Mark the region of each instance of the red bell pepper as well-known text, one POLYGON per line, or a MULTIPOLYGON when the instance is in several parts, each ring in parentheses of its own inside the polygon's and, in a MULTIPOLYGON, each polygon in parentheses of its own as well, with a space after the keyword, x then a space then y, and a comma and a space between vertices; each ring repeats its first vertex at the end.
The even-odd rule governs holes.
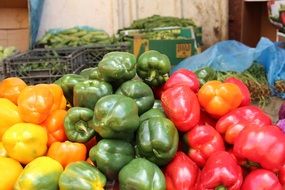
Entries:
POLYGON ((179 131, 185 132, 189 130, 195 126, 199 121, 200 117, 200 106, 196 95, 191 89, 189 86, 181 85, 183 86, 175 86, 171 88, 170 88, 163 92, 161 98, 162 106, 166 114, 172 121, 175 125, 179 131))
POLYGON ((198 92, 200 85, 199 79, 197 77, 195 73, 189 70, 185 69, 182 68, 174 72, 171 76, 166 82, 163 86, 163 90, 164 90, 168 89, 177 85, 185 85, 190 87, 194 92, 198 92))
POLYGON ((217 120, 212 117, 207 113, 201 110, 200 115, 200 119, 197 125, 203 125, 207 124, 211 126, 216 126, 217 120))
POLYGON ((197 166, 185 153, 181 152, 177 152, 175 156, 171 162, 167 165, 164 171, 166 182, 166 189, 169 190, 187 190, 192 189, 195 185, 199 171, 199 170, 197 166))
POLYGON ((265 169, 270 170, 274 172, 278 171, 285 163, 285 135, 278 127, 271 125, 261 127, 253 126, 249 126, 244 129, 235 140, 234 147, 233 151, 237 158, 243 160, 247 160, 243 164, 247 165, 258 164, 265 169))
POLYGON ((223 82, 228 83, 232 83, 237 85, 240 89, 243 96, 242 98, 242 102, 241 102, 240 106, 245 106, 250 105, 251 101, 250 93, 246 85, 240 80, 234 77, 230 77, 228 78, 223 82))
POLYGON ((273 172, 263 169, 259 169, 255 170, 250 173, 245 177, 241 190, 281 190, 283 189, 282 186, 278 180, 278 178, 273 172))
POLYGON ((230 153, 223 151, 219 151, 210 156, 200 174, 197 185, 197 190, 214 190, 212 189, 219 190, 239 190, 242 184, 243 179, 241 167, 238 165, 236 161, 230 153))
POLYGON ((246 126, 253 125, 260 126, 271 125, 272 121, 270 117, 263 112, 260 108, 250 105, 252 106, 246 106, 238 108, 230 112, 219 119, 216 125, 216 128, 219 133, 223 134, 226 142, 230 144, 233 144, 236 138, 239 134, 246 126))
POLYGON ((285 187, 285 165, 283 165, 280 169, 278 175, 280 183, 285 187))
POLYGON ((187 152, 189 157, 199 166, 202 167, 210 156, 214 153, 218 151, 222 151, 225 150, 224 142, 222 137, 221 136, 212 126, 206 125, 197 125, 192 129, 184 135, 184 141, 186 145, 188 148, 187 152))

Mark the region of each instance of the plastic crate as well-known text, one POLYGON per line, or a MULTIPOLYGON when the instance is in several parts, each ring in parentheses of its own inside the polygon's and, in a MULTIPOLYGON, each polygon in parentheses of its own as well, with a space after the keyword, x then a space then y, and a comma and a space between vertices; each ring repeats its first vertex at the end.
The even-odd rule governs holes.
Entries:
POLYGON ((53 50, 45 49, 38 49, 29 51, 16 55, 4 60, 4 77, 18 77, 22 79, 29 84, 47 83, 51 83, 65 74, 70 73, 77 73, 81 71, 85 66, 84 56, 83 56, 85 49, 66 48, 64 49, 53 50))
POLYGON ((119 51, 126 52, 130 52, 130 44, 128 43, 120 43, 116 44, 108 45, 100 44, 91 46, 87 46, 81 47, 84 49, 84 53, 83 54, 85 62, 88 66, 89 67, 94 67, 98 65, 99 61, 101 61, 105 54, 106 54, 110 52, 119 51))

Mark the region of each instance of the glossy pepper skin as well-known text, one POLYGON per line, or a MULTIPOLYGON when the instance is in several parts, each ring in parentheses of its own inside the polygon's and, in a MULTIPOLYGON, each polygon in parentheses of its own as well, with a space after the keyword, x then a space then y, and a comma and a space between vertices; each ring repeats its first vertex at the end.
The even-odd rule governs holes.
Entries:
POLYGON ((3 135, 8 128, 17 123, 18 123, 22 122, 18 108, 14 103, 9 100, 4 98, 0 98, 0 118, 0 140, 1 140, 3 135))
POLYGON ((277 127, 272 125, 272 126, 268 125, 268 126, 259 127, 253 126, 247 126, 239 135, 236 139, 234 143, 234 147, 233 152, 237 158, 243 160, 243 159, 259 164, 262 168, 270 170, 274 172, 278 171, 285 163, 285 134, 277 127))
POLYGON ((3 190, 13 190, 14 185, 17 179, 23 170, 23 168, 21 164, 17 161, 11 158, 8 158, 0 156, 0 189, 3 190))
POLYGON ((93 122, 92 126, 99 135, 104 138, 113 138, 118 139, 129 140, 133 137, 134 133, 138 127, 139 123, 138 108, 135 101, 131 98, 121 95, 116 94, 112 95, 105 96, 100 99, 95 106, 94 113, 93 122))
POLYGON ((42 189, 51 190, 58 189, 58 184, 59 178, 63 170, 63 168, 60 164, 60 163, 49 157, 44 156, 36 158, 27 165, 25 167, 23 171, 18 178, 15 184, 14 189, 15 190, 25 190, 23 189, 36 190, 42 189))
POLYGON ((91 139, 95 134, 95 130, 93 129, 91 125, 93 116, 93 112, 91 109, 79 107, 73 107, 68 110, 68 111, 66 116, 64 120, 64 125, 65 133, 69 141, 76 142, 84 143, 91 139))
POLYGON ((135 155, 133 146, 129 143, 121 140, 107 139, 101 139, 94 147, 93 146, 89 152, 89 156, 92 161, 101 172, 109 179, 116 179, 118 174, 122 167, 129 163, 134 157, 135 155))
POLYGON ((160 166, 167 164, 174 156, 177 150, 178 146, 179 137, 178 136, 178 132, 173 123, 169 119, 161 117, 155 117, 144 121, 140 125, 137 131, 136 140, 136 147, 135 145, 136 153, 137 157, 144 157, 156 164, 160 166))
POLYGON ((163 90, 164 90, 168 89, 177 85, 185 85, 190 87, 194 92, 198 92, 200 85, 200 83, 195 73, 189 70, 185 69, 182 68, 174 72, 166 82, 163 86, 163 90))
POLYGON ((189 130, 195 126, 199 121, 200 115, 200 107, 196 94, 191 90, 189 86, 175 86, 175 87, 168 89, 162 93, 161 101, 162 103, 163 108, 166 114, 174 123, 176 127, 179 131, 185 132, 189 130))
POLYGON ((240 166, 237 163, 235 159, 230 153, 223 151, 218 151, 210 156, 200 174, 197 185, 197 190, 213 190, 211 189, 220 190, 225 190, 223 189, 232 190, 239 190, 242 184, 243 179, 242 170, 240 166))
POLYGON ((48 118, 40 125, 45 127, 47 131, 48 135, 48 146, 49 146, 54 142, 62 142, 66 140, 67 140, 67 138, 64 129, 64 119, 67 114, 67 111, 65 110, 55 110, 55 111, 51 113, 48 117, 48 118))
POLYGON ((7 150, 8 156, 18 161, 23 164, 27 164, 37 157, 42 156, 46 153, 47 147, 47 143, 48 139, 46 130, 42 127, 38 125, 29 123, 18 123, 8 128, 10 129, 7 129, 3 136, 2 141, 5 148, 7 150))
POLYGON ((195 73, 199 79, 200 84, 203 85, 207 82, 212 80, 216 80, 217 78, 216 73, 212 68, 208 67, 203 67, 205 68, 202 68, 198 70, 195 71, 195 73))
POLYGON ((162 85, 163 84, 167 81, 169 77, 169 73, 171 68, 171 64, 169 58, 165 55, 160 53, 160 52, 153 50, 149 50, 151 51, 147 51, 140 55, 137 65, 137 73, 140 78, 143 79, 144 82, 153 87, 162 85))
POLYGON ((161 100, 155 99, 154 104, 152 108, 156 108, 161 110, 163 112, 165 111, 163 110, 161 100))
POLYGON ((85 145, 81 143, 72 142, 68 141, 64 141, 66 142, 56 142, 52 143, 48 150, 47 155, 48 156, 56 160, 64 167, 73 162, 85 160, 86 158, 87 149, 85 145))
POLYGON ((227 78, 224 82, 228 83, 232 83, 237 85, 240 89, 243 97, 242 96, 242 101, 240 105, 241 106, 246 106, 250 105, 251 101, 251 98, 249 90, 245 84, 240 80, 234 77, 231 77, 227 78))
POLYGON ((185 153, 181 152, 177 152, 175 156, 171 162, 167 165, 164 172, 166 183, 166 190, 187 190, 194 189, 199 172, 199 170, 197 166, 185 153))
POLYGON ((99 71, 106 82, 112 82, 121 83, 123 82, 131 79, 135 76, 136 72, 136 58, 133 54, 126 52, 109 52, 111 53, 107 53, 99 63, 98 66, 99 71))
POLYGON ((162 172, 158 166, 151 162, 143 158, 138 158, 134 159, 122 168, 119 173, 119 178, 120 190, 132 190, 136 189, 143 190, 165 190, 166 188, 165 178, 162 172))
POLYGON ((264 169, 258 169, 251 172, 245 177, 241 190, 283 190, 282 186, 278 180, 278 178, 275 173, 272 172, 264 169))
POLYGON ((221 118, 220 117, 237 108, 240 104, 242 100, 242 94, 238 86, 234 84, 230 83, 223 83, 219 81, 210 81, 206 83, 200 88, 200 89, 198 93, 198 97, 200 104, 205 110, 207 112, 213 116, 217 118, 221 118))
POLYGON ((87 79, 91 80, 95 80, 104 81, 103 77, 99 71, 99 68, 97 67, 90 67, 92 68, 87 68, 81 71, 80 74, 82 76, 86 78, 87 79))
POLYGON ((142 123, 144 121, 154 117, 162 117, 166 118, 166 116, 160 109, 156 108, 153 108, 149 110, 140 116, 140 123, 142 123))
POLYGON ((143 113, 152 108, 152 107, 154 103, 154 96, 152 90, 148 85, 141 81, 137 80, 131 80, 126 82, 125 82, 117 89, 116 94, 124 95, 128 97, 132 98, 135 100, 138 107, 138 109, 139 115, 143 114, 143 113))
POLYGON ((4 98, 8 99, 12 102, 17 105, 17 100, 19 95, 24 88, 27 87, 27 84, 21 79, 17 77, 10 77, 5 79, 0 82, 0 98, 4 98))
POLYGON ((104 187, 106 183, 106 177, 95 167, 85 161, 78 161, 73 163, 72 163, 66 167, 59 179, 59 186, 61 190, 74 190, 72 189, 81 190, 104 190, 104 187))
POLYGON ((76 84, 80 82, 82 82, 86 80, 83 76, 76 74, 68 74, 64 75, 60 78, 54 82, 55 84, 59 85, 62 89, 65 97, 68 102, 72 105, 73 105, 73 89, 76 84))
POLYGON ((24 122, 30 123, 39 124, 46 120, 48 116, 51 112, 54 104, 54 98, 52 93, 49 89, 44 86, 40 85, 37 85, 33 86, 29 86, 23 89, 18 98, 18 109, 21 117, 24 122))
POLYGON ((221 136, 213 127, 206 124, 207 125, 198 125, 189 131, 183 136, 184 142, 187 148, 187 153, 190 158, 200 167, 204 166, 208 158, 213 154, 218 151, 224 151, 225 149, 223 138, 221 136))
POLYGON ((230 144, 234 144, 234 142, 237 137, 243 129, 250 125, 254 125, 260 127, 267 125, 271 125, 272 123, 271 118, 267 115, 259 108, 255 106, 251 105, 250 106, 246 106, 237 108, 238 109, 233 110, 222 117, 220 118, 216 124, 216 128, 219 133, 223 135, 226 142, 230 144))
POLYGON ((73 105, 76 107, 83 107, 88 108, 93 110, 97 102, 101 97, 112 94, 113 93, 112 86, 108 83, 103 81, 93 80, 85 80, 84 82, 80 82, 78 83, 74 86, 73 95, 73 105))

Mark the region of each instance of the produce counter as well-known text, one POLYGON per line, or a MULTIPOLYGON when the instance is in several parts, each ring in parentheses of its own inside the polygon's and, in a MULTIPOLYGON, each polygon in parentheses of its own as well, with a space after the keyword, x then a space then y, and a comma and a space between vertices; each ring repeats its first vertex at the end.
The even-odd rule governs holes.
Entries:
MULTIPOLYGON (((132 53, 120 51, 108 52, 100 60, 97 65, 82 70, 78 73, 65 73, 53 83, 27 84, 19 77, 8 77, 0 82, 0 157, 0 189, 10 190, 45 189, 67 189, 98 190, 109 189, 132 190, 166 190, 177 189, 181 190, 198 189, 262 190, 266 189, 283 190, 285 183, 285 143, 284 124, 275 121, 281 101, 271 100, 272 104, 264 109, 274 116, 274 119, 259 107, 253 104, 250 90, 244 82, 237 77, 222 75, 224 76, 213 79, 203 70, 195 72, 182 68, 177 70, 170 75, 171 63, 167 55, 154 50, 143 52, 138 58, 132 53)), ((280 121, 285 118, 284 106, 278 114, 280 121)))

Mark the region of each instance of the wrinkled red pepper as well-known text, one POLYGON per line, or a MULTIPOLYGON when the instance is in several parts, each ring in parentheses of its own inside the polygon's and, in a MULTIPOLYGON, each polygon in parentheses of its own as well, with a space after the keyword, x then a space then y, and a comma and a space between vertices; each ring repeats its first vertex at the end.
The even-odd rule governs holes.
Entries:
POLYGON ((278 127, 271 125, 261 127, 253 126, 249 126, 244 129, 235 140, 234 147, 233 151, 237 158, 245 161, 244 165, 248 166, 255 165, 259 164, 262 168, 270 170, 276 173, 285 163, 285 135, 278 127))
POLYGON ((221 136, 212 126, 206 125, 197 125, 192 129, 184 135, 184 141, 188 149, 187 152, 188 156, 200 167, 204 166, 204 165, 209 157, 214 153, 218 151, 222 151, 225 150, 224 142, 222 137, 221 136))
POLYGON ((283 189, 282 186, 278 180, 278 177, 272 172, 268 170, 262 169, 258 169, 256 170, 255 170, 250 173, 245 177, 241 190, 281 190, 283 189))
POLYGON ((284 186, 285 189, 285 165, 283 165, 280 169, 278 175, 280 183, 284 186))
POLYGON ((188 190, 192 189, 195 185, 199 171, 198 167, 197 166, 185 153, 181 152, 177 152, 175 156, 171 162, 167 165, 164 172, 166 181, 166 190, 188 190))
POLYGON ((191 89, 189 86, 175 86, 171 88, 170 88, 163 92, 161 98, 162 106, 166 114, 172 121, 175 125, 179 131, 185 132, 189 130, 195 126, 199 121, 200 117, 200 105, 198 101, 198 99, 196 95, 191 89))
POLYGON ((230 112, 219 119, 216 125, 216 127, 217 131, 223 135, 226 142, 230 144, 233 144, 236 138, 239 134, 246 126, 253 125, 260 126, 271 125, 272 121, 270 117, 264 113, 261 109, 255 106, 249 105, 251 106, 246 106, 238 108, 230 112))
POLYGON ((201 172, 200 176, 199 177, 196 189, 199 190, 239 190, 242 184, 243 179, 241 167, 238 165, 236 161, 230 153, 224 151, 220 151, 213 154, 210 156, 201 172))
POLYGON ((240 105, 241 106, 245 106, 250 105, 251 101, 250 93, 246 85, 240 80, 234 77, 230 77, 228 78, 223 82, 228 83, 232 83, 237 85, 240 89, 243 96, 242 101, 240 105))

